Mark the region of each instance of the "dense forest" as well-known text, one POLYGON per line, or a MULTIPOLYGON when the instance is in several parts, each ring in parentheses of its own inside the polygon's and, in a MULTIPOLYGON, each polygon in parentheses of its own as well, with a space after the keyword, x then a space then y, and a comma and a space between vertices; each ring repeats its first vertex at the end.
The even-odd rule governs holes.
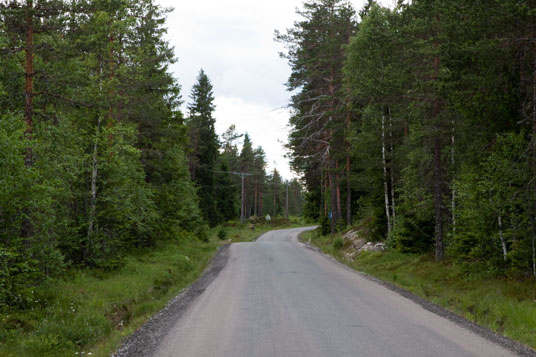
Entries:
POLYGON ((208 228, 227 221, 239 219, 242 195, 244 217, 270 215, 300 215, 302 207, 302 185, 296 180, 286 182, 276 170, 266 173, 266 160, 262 147, 254 148, 251 138, 232 127, 220 138, 215 133, 213 85, 202 70, 190 96, 186 113, 181 113, 181 88, 168 69, 175 60, 173 51, 164 39, 166 10, 157 6, 153 0, 0 1, 0 309, 32 307, 30 290, 50 277, 55 277, 73 268, 111 270, 121 265, 121 257, 126 252, 172 240, 186 231, 205 241, 208 228), (242 190, 242 178, 232 173, 247 173, 242 190))
POLYGON ((298 19, 291 28, 275 34, 276 40, 284 44, 286 49, 281 56, 287 59, 292 69, 287 85, 292 94, 289 144, 293 168, 303 175, 307 191, 306 215, 321 222, 325 235, 355 225, 366 228, 373 240, 386 240, 389 247, 405 252, 434 252, 436 260, 450 259, 488 272, 536 274, 536 2, 532 0, 423 0, 401 1, 393 8, 386 8, 371 0, 358 14, 347 0, 309 0, 297 11, 298 19))

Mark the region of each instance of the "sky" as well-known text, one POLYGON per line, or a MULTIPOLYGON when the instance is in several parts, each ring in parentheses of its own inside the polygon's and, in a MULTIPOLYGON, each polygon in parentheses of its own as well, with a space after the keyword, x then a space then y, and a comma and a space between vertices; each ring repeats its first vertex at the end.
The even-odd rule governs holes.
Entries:
MULTIPOLYGON (((303 0, 199 0, 195 1, 179 0, 155 0, 158 5, 175 8, 167 17, 167 40, 174 49, 178 61, 169 68, 182 87, 183 100, 188 103, 191 89, 201 68, 205 71, 214 86, 216 131, 220 136, 231 124, 235 124, 239 133, 249 133, 254 146, 262 146, 266 154, 269 172, 275 167, 285 179, 290 179, 297 176, 290 169, 284 145, 287 141, 289 112, 287 108, 290 96, 286 89, 285 84, 290 74, 290 69, 285 59, 279 58, 279 52, 284 51, 284 45, 274 41, 274 29, 283 32, 299 19, 295 12, 296 8, 301 6, 303 0)), ((350 1, 357 10, 361 9, 366 0, 350 1)), ((392 0, 383 0, 384 4, 392 3, 392 0)))

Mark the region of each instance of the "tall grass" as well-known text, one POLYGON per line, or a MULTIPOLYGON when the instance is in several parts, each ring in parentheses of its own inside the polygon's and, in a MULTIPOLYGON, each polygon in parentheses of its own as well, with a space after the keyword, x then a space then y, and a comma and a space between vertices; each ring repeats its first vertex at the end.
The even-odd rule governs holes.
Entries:
POLYGON ((48 281, 33 290, 34 304, 29 310, 4 312, 0 317, 0 356, 66 356, 81 355, 108 356, 117 346, 122 338, 135 330, 153 314, 165 306, 168 300, 199 276, 215 252, 217 245, 213 243, 203 243, 191 236, 186 236, 181 239, 161 246, 155 249, 146 249, 124 258, 122 268, 116 271, 110 272, 91 270, 76 270, 61 278, 48 281))

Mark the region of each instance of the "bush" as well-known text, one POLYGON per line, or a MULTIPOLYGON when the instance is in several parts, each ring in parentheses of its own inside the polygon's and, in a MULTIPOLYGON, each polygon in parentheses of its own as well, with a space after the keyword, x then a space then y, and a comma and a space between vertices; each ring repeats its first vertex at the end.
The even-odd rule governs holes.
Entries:
POLYGON ((209 241, 209 236, 208 232, 209 230, 207 225, 206 224, 202 224, 197 227, 196 232, 195 232, 197 237, 203 242, 205 242, 205 243, 209 241))
POLYGON ((225 229, 221 228, 218 232, 217 235, 220 240, 225 240, 227 237, 227 231, 225 229))
POLYGON ((261 216, 252 216, 247 219, 248 223, 256 225, 259 225, 266 224, 266 220, 265 217, 261 216))
POLYGON ((333 242, 333 248, 338 250, 343 248, 344 242, 343 238, 339 236, 333 242))
POLYGON ((434 242, 434 221, 418 221, 415 217, 411 218, 400 216, 398 216, 393 230, 388 238, 388 246, 392 247, 404 253, 424 253, 432 249, 434 242))

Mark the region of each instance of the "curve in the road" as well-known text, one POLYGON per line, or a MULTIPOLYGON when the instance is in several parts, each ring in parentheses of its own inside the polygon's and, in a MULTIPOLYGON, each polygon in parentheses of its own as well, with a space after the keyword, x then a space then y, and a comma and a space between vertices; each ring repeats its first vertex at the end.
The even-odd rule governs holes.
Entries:
POLYGON ((514 352, 488 340, 457 324, 428 310, 395 292, 348 269, 299 243, 297 237, 304 228, 268 232, 255 242, 234 244, 230 247, 228 263, 219 275, 193 303, 170 330, 157 348, 155 356, 231 356, 235 357, 266 356, 495 356, 514 356, 514 352))

